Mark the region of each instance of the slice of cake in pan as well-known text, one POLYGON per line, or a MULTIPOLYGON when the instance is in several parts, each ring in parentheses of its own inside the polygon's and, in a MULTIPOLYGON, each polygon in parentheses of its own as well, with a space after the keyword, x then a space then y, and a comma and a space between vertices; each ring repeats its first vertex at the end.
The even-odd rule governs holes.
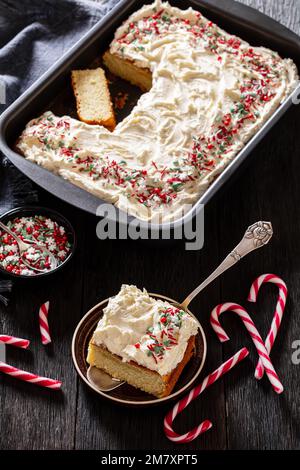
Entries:
POLYGON ((192 316, 165 301, 150 297, 145 289, 142 291, 133 285, 122 285, 120 292, 114 297, 110 298, 107 306, 103 311, 103 316, 99 322, 90 342, 89 347, 87 361, 90 365, 102 369, 113 377, 124 381, 137 388, 157 397, 165 397, 171 393, 184 367, 193 356, 195 347, 195 339, 198 329, 198 324, 192 316))
POLYGON ((115 129, 116 123, 113 108, 104 70, 100 68, 85 70, 73 70, 71 74, 72 84, 76 101, 77 109, 77 113, 80 120, 88 124, 95 124, 102 125, 110 130, 115 129))

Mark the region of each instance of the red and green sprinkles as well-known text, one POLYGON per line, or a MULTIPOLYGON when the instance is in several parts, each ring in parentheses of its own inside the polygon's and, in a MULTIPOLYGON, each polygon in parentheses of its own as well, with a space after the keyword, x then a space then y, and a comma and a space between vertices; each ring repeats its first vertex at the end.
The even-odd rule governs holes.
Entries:
MULTIPOLYGON (((182 325, 182 318, 185 313, 184 311, 174 307, 167 307, 159 310, 159 317, 157 325, 158 333, 154 334, 154 328, 152 327, 147 330, 146 334, 148 338, 146 342, 147 356, 152 357, 156 364, 161 360, 162 360, 166 352, 178 344, 178 333, 182 325)), ((142 344, 138 341, 135 345, 135 349, 140 349, 142 344)))
POLYGON ((37 125, 32 133, 49 151, 55 152, 76 171, 109 189, 124 191, 128 199, 151 208, 169 205, 177 198, 179 193, 195 183, 194 182, 211 174, 216 168, 233 150, 233 146, 242 130, 259 120, 266 104, 274 98, 280 75, 281 60, 275 52, 268 61, 263 55, 246 46, 236 37, 225 34, 212 22, 207 20, 199 13, 195 11, 192 19, 179 18, 171 15, 164 9, 157 10, 154 6, 153 14, 129 23, 126 31, 115 42, 119 51, 124 53, 128 44, 140 53, 146 48, 147 42, 165 35, 173 29, 190 33, 191 48, 200 43, 208 51, 216 56, 221 65, 223 60, 228 55, 238 62, 245 70, 244 80, 239 84, 239 99, 235 101, 226 113, 219 113, 206 135, 194 135, 189 154, 171 159, 167 168, 152 161, 150 168, 145 169, 129 167, 125 161, 118 161, 106 154, 89 153, 78 147, 75 137, 71 135, 69 118, 56 119, 51 116, 40 118, 33 123, 37 125))
MULTIPOLYGON (((49 258, 42 250, 34 247, 34 244, 46 247, 54 256, 57 260, 59 265, 64 262, 70 252, 71 246, 64 228, 54 221, 44 216, 37 215, 28 217, 18 217, 6 223, 7 227, 11 229, 20 239, 33 245, 25 253, 26 260, 37 268, 46 271, 52 270, 49 258)), ((38 273, 24 264, 20 255, 16 240, 10 235, 0 229, 0 264, 3 269, 10 273, 17 275, 25 275, 32 276, 38 273)))

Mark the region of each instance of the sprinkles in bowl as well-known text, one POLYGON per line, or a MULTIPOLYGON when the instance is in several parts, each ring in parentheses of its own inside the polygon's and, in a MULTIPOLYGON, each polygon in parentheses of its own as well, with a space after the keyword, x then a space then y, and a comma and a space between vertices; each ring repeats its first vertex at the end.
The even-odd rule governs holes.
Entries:
MULTIPOLYGON (((26 253, 26 260, 35 267, 39 269, 44 273, 51 272, 52 268, 49 258, 43 251, 38 249, 37 244, 46 247, 53 255, 57 261, 58 268, 69 256, 72 249, 72 245, 65 228, 56 221, 46 215, 27 215, 25 216, 17 216, 11 219, 6 222, 7 227, 17 235, 23 242, 35 245, 28 249, 26 253)), ((34 276, 40 274, 23 263, 16 240, 2 229, 0 229, 0 267, 11 274, 25 276, 34 276)))

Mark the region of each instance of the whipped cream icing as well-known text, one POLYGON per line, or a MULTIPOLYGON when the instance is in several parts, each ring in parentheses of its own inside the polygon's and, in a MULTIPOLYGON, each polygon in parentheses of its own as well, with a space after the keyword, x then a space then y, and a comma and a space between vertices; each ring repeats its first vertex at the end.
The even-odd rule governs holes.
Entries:
POLYGON ((150 297, 146 290, 141 290, 132 285, 122 285, 120 292, 114 297, 110 298, 103 315, 93 335, 92 341, 95 345, 104 346, 112 353, 118 355, 124 362, 133 361, 158 373, 163 376, 171 372, 182 361, 190 337, 196 335, 198 330, 197 322, 187 313, 173 306, 165 301, 150 297))
POLYGON ((150 91, 142 95, 132 112, 111 132, 101 126, 91 126, 66 116, 58 117, 48 112, 28 123, 17 144, 17 148, 27 159, 40 165, 142 220, 165 221, 180 217, 186 206, 194 203, 216 177, 237 154, 296 86, 298 77, 295 64, 289 59, 282 59, 277 53, 262 47, 252 47, 246 42, 227 33, 193 9, 182 10, 158 0, 133 14, 117 31, 109 52, 151 71, 153 85, 150 91))

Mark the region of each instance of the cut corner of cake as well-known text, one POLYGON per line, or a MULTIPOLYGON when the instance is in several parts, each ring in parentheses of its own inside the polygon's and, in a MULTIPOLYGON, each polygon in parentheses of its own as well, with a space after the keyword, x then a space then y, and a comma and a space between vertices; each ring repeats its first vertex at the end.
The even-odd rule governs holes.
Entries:
POLYGON ((139 87, 142 91, 146 92, 150 90, 152 86, 152 73, 148 67, 140 67, 133 62, 135 61, 125 60, 117 55, 110 52, 108 49, 103 56, 103 62, 104 64, 110 72, 128 82, 139 87))
POLYGON ((103 370, 113 377, 121 380, 151 395, 160 398, 170 395, 176 384, 184 368, 193 356, 195 352, 195 340, 198 330, 198 323, 191 315, 166 301, 149 296, 146 290, 141 290, 134 286, 122 285, 120 292, 114 297, 110 298, 101 318, 94 332, 89 345, 87 361, 90 365, 103 370))

